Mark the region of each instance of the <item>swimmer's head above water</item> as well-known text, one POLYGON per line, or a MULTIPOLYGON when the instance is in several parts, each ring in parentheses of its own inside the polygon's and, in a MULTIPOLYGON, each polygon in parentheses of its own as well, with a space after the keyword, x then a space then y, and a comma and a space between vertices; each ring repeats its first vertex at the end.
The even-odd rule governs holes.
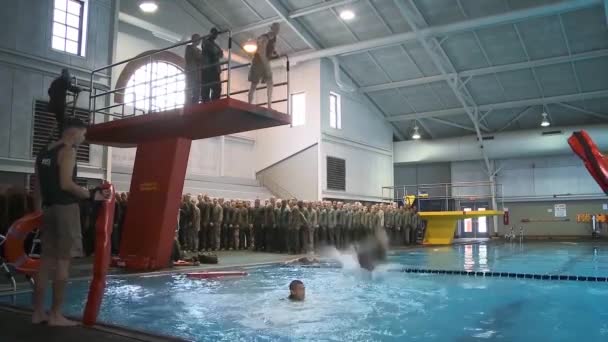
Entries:
POLYGON ((289 300, 296 301, 304 301, 305 297, 305 287, 302 281, 298 280, 293 280, 289 285, 290 294, 288 298, 289 300))

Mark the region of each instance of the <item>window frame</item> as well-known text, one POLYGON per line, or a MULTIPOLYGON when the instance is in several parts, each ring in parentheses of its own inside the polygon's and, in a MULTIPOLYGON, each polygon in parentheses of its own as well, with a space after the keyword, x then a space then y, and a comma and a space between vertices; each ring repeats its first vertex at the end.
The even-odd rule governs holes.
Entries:
POLYGON ((185 77, 185 71, 181 66, 166 60, 154 60, 154 61, 140 65, 135 69, 132 72, 126 80, 124 96, 121 103, 133 108, 133 114, 171 110, 185 107, 185 101, 186 92, 185 77), (141 87, 146 89, 146 92, 150 90, 150 83, 152 87, 152 95, 146 94, 142 100, 137 100, 137 89, 141 87), (165 74, 159 77, 159 70, 158 66, 162 64, 167 66, 165 74), (169 85, 175 85, 175 91, 170 93, 168 91, 169 85), (140 79, 141 74, 137 74, 139 70, 143 70, 144 80, 140 79), (138 104, 143 100, 143 107, 138 107, 138 104), (178 89, 181 84, 184 89, 178 89), (172 96, 169 102, 168 96, 172 96), (130 94, 135 97, 129 98, 130 94), (160 105, 161 100, 164 104, 160 105), (147 78, 151 75, 151 79, 147 78))
POLYGON ((305 126, 306 124, 306 92, 302 92, 291 93, 290 96, 290 111, 292 118, 292 123, 291 127, 296 127, 305 126), (304 107, 301 120, 301 123, 296 123, 295 121, 294 100, 294 96, 303 96, 303 101, 304 107))
POLYGON ((87 39, 88 13, 88 0, 64 0, 66 4, 65 10, 63 9, 57 8, 57 0, 53 0, 50 10, 50 31, 49 48, 53 51, 71 56, 84 58, 86 57, 87 39), (78 3, 80 6, 80 12, 78 15, 78 28, 68 25, 67 21, 68 15, 74 15, 69 12, 67 7, 70 2, 78 3), (67 32, 68 28, 77 29, 78 33, 77 42, 67 37, 67 32), (55 34, 54 28, 55 24, 63 25, 66 30, 65 34, 62 36, 55 34), (66 44, 67 41, 77 44, 77 52, 75 53, 66 50, 66 44), (56 20, 55 13, 57 11, 65 12, 65 23, 56 20), (63 40, 63 49, 54 47, 53 43, 54 37, 63 40))
POLYGON ((330 124, 329 122, 330 127, 334 129, 340 130, 342 129, 342 125, 341 102, 341 98, 340 94, 330 91, 329 96, 329 118, 330 124), (333 108, 331 104, 332 97, 335 98, 335 113, 332 113, 333 108), (332 124, 332 119, 334 119, 335 124, 332 124))

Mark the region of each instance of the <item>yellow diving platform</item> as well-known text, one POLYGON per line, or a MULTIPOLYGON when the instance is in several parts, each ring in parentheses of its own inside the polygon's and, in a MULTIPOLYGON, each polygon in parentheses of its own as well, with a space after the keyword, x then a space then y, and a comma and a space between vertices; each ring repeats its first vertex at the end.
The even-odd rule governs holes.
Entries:
POLYGON ((463 219, 477 217, 504 215, 502 211, 490 210, 485 211, 453 211, 431 212, 419 212, 419 216, 424 220, 427 221, 424 244, 431 245, 444 245, 451 244, 457 227, 457 221, 463 219))

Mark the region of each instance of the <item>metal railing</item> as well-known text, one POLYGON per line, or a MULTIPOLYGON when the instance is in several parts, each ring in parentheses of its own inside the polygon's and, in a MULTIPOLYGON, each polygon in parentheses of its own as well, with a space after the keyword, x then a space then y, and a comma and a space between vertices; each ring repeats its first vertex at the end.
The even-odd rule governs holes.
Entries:
POLYGON ((409 196, 414 195, 419 204, 419 208, 423 204, 433 204, 434 208, 442 208, 437 211, 460 210, 460 203, 465 202, 483 202, 487 201, 491 209, 498 210, 504 208, 503 189, 504 185, 485 181, 479 182, 465 182, 403 185, 382 187, 382 196, 384 200, 397 202, 404 201, 409 196))
MULTIPOLYGON (((249 93, 249 88, 232 90, 237 80, 248 84, 246 72, 235 77, 233 71, 251 66, 251 63, 237 64, 232 60, 232 35, 230 31, 223 31, 219 34, 228 34, 228 47, 222 51, 227 51, 227 56, 218 63, 202 65, 194 69, 181 70, 181 67, 159 56, 168 52, 182 56, 187 45, 192 44, 194 40, 180 42, 162 49, 152 51, 96 69, 90 74, 90 89, 89 108, 91 123, 95 123, 96 114, 105 115, 105 122, 111 117, 120 119, 141 114, 147 114, 179 108, 189 105, 191 91, 207 86, 215 86, 219 84, 220 92, 219 98, 233 97, 249 93), (124 86, 116 88, 104 89, 96 87, 93 81, 96 74, 116 74, 131 62, 139 62, 140 67, 146 67, 139 75, 133 74, 133 81, 124 86), (206 83, 201 82, 203 70, 220 67, 220 80, 206 83), (168 74, 158 70, 165 68, 164 63, 174 66, 178 72, 168 74), (136 76, 144 77, 141 82, 136 76)), ((290 114, 289 95, 289 73, 290 69, 288 56, 277 57, 285 61, 285 80, 274 84, 272 88, 285 87, 286 97, 277 99, 273 96, 272 104, 281 103, 286 103, 285 112, 290 114)), ((210 35, 206 35, 197 40, 204 42, 210 35)), ((266 85, 256 87, 256 91, 266 89, 266 85)), ((265 106, 267 102, 255 104, 265 106)))

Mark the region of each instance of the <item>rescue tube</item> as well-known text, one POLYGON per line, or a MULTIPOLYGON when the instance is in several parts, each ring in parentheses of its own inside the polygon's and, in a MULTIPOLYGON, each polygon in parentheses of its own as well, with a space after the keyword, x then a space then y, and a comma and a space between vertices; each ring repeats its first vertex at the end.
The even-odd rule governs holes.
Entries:
POLYGON ((591 175, 596 181, 603 191, 608 195, 608 158, 602 155, 586 131, 582 130, 583 131, 574 132, 568 140, 568 142, 572 149, 583 161, 585 166, 591 175))
POLYGON ((173 266, 199 266, 200 264, 199 262, 187 261, 183 260, 180 260, 173 262, 173 266))
POLYGON ((113 222, 115 203, 114 187, 109 183, 105 183, 99 188, 111 190, 111 196, 109 200, 101 202, 96 222, 95 251, 95 257, 93 271, 93 277, 91 281, 88 297, 83 316, 83 323, 88 326, 94 325, 98 315, 105 289, 107 272, 110 264, 111 254, 111 235, 113 226, 113 222))
POLYGON ((249 273, 242 271, 207 271, 205 272, 201 272, 187 273, 186 276, 193 279, 206 279, 226 277, 236 277, 247 276, 249 273))
POLYGON ((7 233, 4 249, 4 255, 7 261, 19 272, 31 276, 37 273, 40 265, 40 260, 29 257, 25 251, 24 242, 28 235, 36 229, 42 227, 42 212, 38 211, 33 213, 28 214, 17 220, 13 224, 9 229, 7 233))

